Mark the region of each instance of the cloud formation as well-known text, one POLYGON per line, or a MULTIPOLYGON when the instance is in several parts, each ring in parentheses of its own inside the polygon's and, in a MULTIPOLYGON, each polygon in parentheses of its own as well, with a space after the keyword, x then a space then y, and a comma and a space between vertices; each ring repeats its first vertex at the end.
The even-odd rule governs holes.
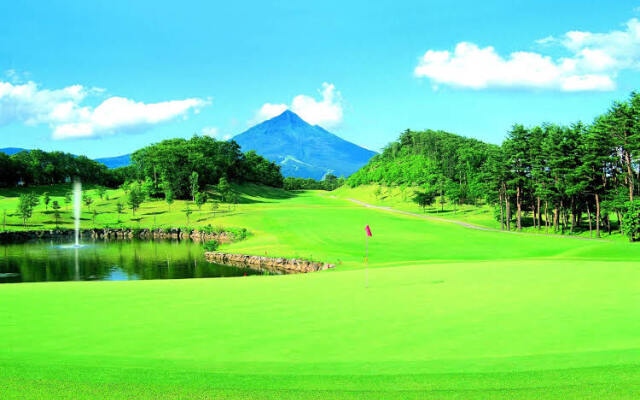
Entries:
POLYGON ((206 127, 201 130, 201 134, 204 136, 208 136, 213 138, 217 138, 219 140, 229 140, 232 136, 228 134, 222 135, 220 131, 217 127, 206 127))
POLYGON ((266 103, 259 109, 251 123, 257 123, 274 117, 289 109, 300 116, 304 120, 313 125, 319 125, 327 128, 331 128, 341 124, 343 117, 343 101, 340 92, 336 90, 334 85, 324 82, 319 92, 321 100, 305 95, 298 95, 294 97, 290 105, 266 103))
POLYGON ((206 127, 201 130, 201 134, 204 136, 206 136, 213 137, 213 138, 217 137, 219 133, 219 129, 216 127, 206 127))
POLYGON ((196 98, 150 103, 137 102, 128 98, 114 96, 106 99, 94 107, 81 104, 90 96, 103 93, 105 89, 95 88, 87 88, 81 85, 75 85, 53 90, 39 88, 37 84, 31 81, 24 83, 13 83, 0 81, 0 126, 16 122, 31 125, 48 124, 52 130, 52 138, 57 139, 82 138, 108 135, 120 132, 132 132, 145 130, 151 126, 174 119, 180 116, 186 117, 190 111, 196 113, 211 101, 196 98))
POLYGON ((613 90, 616 86, 615 79, 620 71, 628 69, 640 69, 640 21, 634 17, 626 23, 624 30, 618 30, 605 33, 596 33, 581 31, 570 31, 558 38, 550 36, 537 40, 537 44, 544 47, 557 46, 568 56, 556 58, 536 52, 520 51, 502 57, 492 46, 482 47, 470 42, 459 42, 453 51, 428 50, 420 59, 414 70, 416 76, 429 78, 435 87, 442 84, 455 87, 472 89, 501 88, 545 89, 571 92, 580 91, 600 91, 613 90))

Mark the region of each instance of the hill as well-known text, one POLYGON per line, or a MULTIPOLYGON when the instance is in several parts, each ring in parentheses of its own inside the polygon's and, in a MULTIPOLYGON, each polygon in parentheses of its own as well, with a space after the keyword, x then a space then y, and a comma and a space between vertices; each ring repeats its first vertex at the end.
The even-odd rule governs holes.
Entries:
POLYGON ((129 154, 113 157, 98 158, 94 160, 105 165, 110 169, 118 168, 127 166, 131 164, 131 155, 129 154))
POLYGON ((326 174, 331 173, 337 176, 349 176, 363 166, 376 153, 347 141, 331 133, 319 126, 310 125, 293 112, 288 110, 269 120, 263 122, 232 138, 241 146, 243 151, 253 150, 264 157, 280 165, 284 176, 307 178, 322 179, 326 174))
POLYGON ((1 152, 6 154, 10 156, 20 152, 23 151, 29 151, 29 150, 22 148, 9 147, 7 148, 1 148, 0 151, 1 152))
POLYGON ((371 159, 367 164, 348 179, 348 185, 352 187, 374 183, 392 186, 424 186, 427 190, 446 195, 458 202, 474 202, 486 193, 486 163, 489 156, 498 147, 477 140, 442 131, 427 130, 423 131, 407 130, 400 135, 398 140, 391 143, 382 152, 371 159))

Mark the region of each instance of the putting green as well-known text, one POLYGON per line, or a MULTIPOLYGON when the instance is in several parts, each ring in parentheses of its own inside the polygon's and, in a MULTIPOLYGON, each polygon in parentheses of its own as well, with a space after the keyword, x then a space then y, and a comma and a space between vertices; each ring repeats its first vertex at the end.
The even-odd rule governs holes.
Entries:
POLYGON ((0 398, 192 398, 634 398, 640 395, 640 246, 624 243, 477 231, 455 225, 368 209, 325 193, 307 192, 291 198, 259 198, 215 219, 219 224, 248 227, 253 234, 247 240, 224 247, 225 251, 306 257, 340 263, 335 270, 303 275, 157 281, 9 284, 0 286, 0 357, 0 398), (370 243, 369 287, 365 289, 364 253, 364 224, 370 224, 374 235, 370 243))

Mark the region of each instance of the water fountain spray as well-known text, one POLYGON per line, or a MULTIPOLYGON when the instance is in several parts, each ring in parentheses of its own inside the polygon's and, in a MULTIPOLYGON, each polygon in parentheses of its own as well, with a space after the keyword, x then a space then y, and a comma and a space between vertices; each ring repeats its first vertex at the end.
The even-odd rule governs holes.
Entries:
POLYGON ((80 227, 81 205, 81 197, 82 187, 80 181, 76 179, 73 186, 73 202, 74 208, 75 230, 75 247, 79 246, 80 227))

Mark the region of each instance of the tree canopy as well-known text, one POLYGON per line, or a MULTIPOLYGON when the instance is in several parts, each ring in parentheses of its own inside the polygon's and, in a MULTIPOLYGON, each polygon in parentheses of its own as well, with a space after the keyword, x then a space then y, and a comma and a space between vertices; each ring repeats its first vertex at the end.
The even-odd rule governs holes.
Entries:
POLYGON ((405 131, 364 167, 349 178, 347 182, 350 186, 373 183, 424 187, 426 193, 438 193, 442 202, 446 198, 454 204, 473 203, 480 200, 496 205, 502 228, 510 229, 513 220, 517 230, 530 226, 540 229, 572 232, 587 219, 590 231, 595 224, 596 236, 600 236, 601 226, 605 225, 611 233, 611 215, 617 215, 618 227, 633 240, 640 240, 634 221, 640 220, 638 202, 640 183, 640 94, 632 92, 628 100, 615 102, 605 113, 599 116, 589 125, 580 122, 567 126, 552 124, 528 127, 518 124, 513 125, 502 145, 498 146, 440 131, 405 131))
POLYGON ((55 184, 69 182, 77 177, 84 182, 108 186, 117 186, 117 176, 104 165, 89 158, 56 151, 52 152, 47 152, 39 150, 30 151, 22 151, 11 156, 0 152, 0 187, 10 187, 20 184, 26 186, 55 184))
POLYGON ((142 148, 132 154, 132 166, 125 172, 129 180, 142 180, 148 179, 152 182, 156 193, 171 191, 176 198, 193 198, 199 188, 218 184, 222 178, 238 183, 249 182, 282 188, 283 178, 278 165, 265 159, 252 151, 245 154, 241 152, 239 145, 233 141, 218 141, 208 136, 195 136, 190 139, 170 139, 142 148))

